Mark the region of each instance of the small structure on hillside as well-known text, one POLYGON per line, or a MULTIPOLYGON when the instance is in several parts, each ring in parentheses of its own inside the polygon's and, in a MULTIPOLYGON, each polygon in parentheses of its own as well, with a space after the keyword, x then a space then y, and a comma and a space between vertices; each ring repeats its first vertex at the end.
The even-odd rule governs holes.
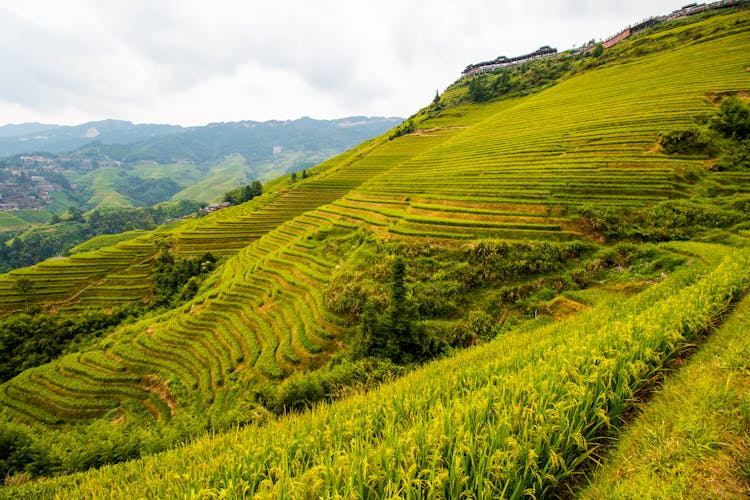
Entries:
POLYGON ((557 54, 557 49, 547 46, 542 46, 534 52, 520 56, 509 58, 505 56, 500 56, 491 61, 482 62, 468 65, 462 73, 462 77, 466 77, 493 71, 498 69, 516 66, 534 60, 551 57, 557 54))

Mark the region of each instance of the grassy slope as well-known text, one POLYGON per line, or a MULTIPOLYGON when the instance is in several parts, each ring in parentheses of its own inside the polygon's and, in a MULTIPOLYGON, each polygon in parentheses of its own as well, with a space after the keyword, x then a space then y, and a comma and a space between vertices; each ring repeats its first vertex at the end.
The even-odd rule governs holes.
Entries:
MULTIPOLYGON (((289 311, 308 312, 317 316, 303 319, 311 334, 327 321, 316 301, 315 287, 323 287, 335 261, 329 261, 307 242, 310 235, 354 232, 358 224, 382 234, 384 227, 391 235, 407 232, 429 235, 459 233, 478 238, 489 223, 494 236, 506 227, 499 212, 521 206, 545 206, 549 192, 564 194, 554 202, 587 203, 599 187, 593 185, 583 192, 574 181, 549 175, 569 169, 582 180, 598 174, 604 180, 614 176, 605 163, 612 161, 623 186, 631 173, 662 176, 659 196, 644 195, 639 203, 670 196, 687 196, 689 187, 670 181, 670 174, 687 164, 700 166, 701 162, 669 159, 652 151, 658 130, 691 123, 693 114, 712 108, 704 92, 748 88, 746 36, 736 34, 588 73, 529 98, 451 110, 423 128, 446 127, 377 144, 363 157, 345 155, 317 178, 266 198, 268 205, 251 208, 248 219, 267 220, 293 206, 301 214, 311 202, 313 207, 332 201, 367 179, 372 179, 344 201, 325 206, 271 232, 228 262, 220 279, 217 274, 214 290, 182 310, 191 314, 174 313, 117 334, 104 352, 103 360, 138 376, 158 368, 160 374, 177 378, 196 389, 199 405, 208 404, 224 381, 224 370, 240 368, 253 349, 239 345, 243 358, 229 352, 230 335, 206 329, 207 324, 237 323, 223 314, 251 306, 238 319, 252 324, 261 347, 258 370, 271 376, 290 367, 282 351, 289 311), (120 357, 132 348, 156 357, 149 362, 124 363, 120 357), (493 214, 473 214, 466 208, 477 208, 478 202, 495 203, 493 214), (429 206, 450 198, 460 207, 458 212, 429 206), (523 184, 549 183, 541 191, 523 184), (205 316, 199 325, 190 317, 205 316), (496 170, 503 175, 483 175, 496 170)), ((221 241, 235 222, 225 218, 223 227, 217 224, 205 235, 192 233, 192 240, 206 237, 221 241)), ((629 196, 618 196, 619 184, 610 192, 602 191, 599 203, 626 204, 629 196)), ((23 391, 33 381, 27 376, 15 389, 23 391)), ((529 235, 536 238, 549 236, 543 232, 529 235)), ((102 413, 97 406, 85 410, 102 413)), ((513 213, 514 219, 530 213, 513 213)), ((634 195, 649 188, 633 189, 634 195)), ((86 395, 96 387, 88 385, 86 395)), ((52 365, 43 370, 61 369, 52 365)), ((456 404, 475 404, 467 400, 456 404)))
POLYGON ((27 227, 28 227, 29 223, 15 216, 10 212, 0 212, 0 230, 6 231, 9 230, 21 229, 27 227))
MULTIPOLYGON (((665 198, 690 195, 690 185, 676 179, 681 170, 704 167, 701 161, 666 157, 653 147, 658 133, 669 127, 690 126, 693 116, 714 108, 704 94, 747 87, 747 74, 741 61, 745 52, 745 38, 736 34, 716 40, 704 37, 673 53, 657 53, 629 62, 583 74, 535 96, 479 106, 452 108, 421 126, 429 129, 444 128, 420 137, 402 137, 393 142, 404 142, 403 149, 422 140, 433 141, 432 149, 392 172, 375 178, 352 197, 330 208, 326 214, 360 222, 364 220, 386 227, 392 234, 461 237, 549 238, 564 239, 575 235, 575 230, 563 217, 544 215, 550 206, 592 203, 612 205, 640 205, 665 198), (494 212, 484 215, 471 213, 479 202, 494 212), (386 206, 361 199, 373 196, 386 196, 386 206), (403 200, 410 196, 410 202, 393 205, 393 199, 403 200), (447 213, 444 207, 450 197, 454 206, 447 213), (480 180, 475 185, 466 179, 480 180)), ((277 224, 292 217, 284 197, 273 203, 273 217, 258 213, 263 223, 240 228, 232 219, 251 222, 240 208, 192 224, 193 234, 188 230, 176 233, 179 247, 192 254, 208 250, 233 253, 273 227, 270 220, 277 224)), ((347 164, 368 159, 366 151, 363 160, 346 153, 327 163, 335 172, 347 164)), ((748 23, 745 15, 721 19, 720 33, 732 30, 737 22, 748 23)), ((672 32, 652 34, 658 44, 672 32)), ((64 298, 55 293, 55 302, 64 298)))
MULTIPOLYGON (((604 181, 615 176, 619 183, 613 191, 602 192, 600 203, 623 203, 632 197, 640 204, 648 200, 635 198, 654 186, 654 171, 670 194, 679 186, 662 180, 687 162, 650 152, 659 129, 690 121, 694 113, 711 107, 703 92, 732 89, 747 83, 747 73, 740 61, 748 49, 746 37, 732 35, 670 52, 650 55, 633 62, 599 69, 567 81, 544 92, 525 98, 449 111, 450 117, 440 117, 432 124, 444 127, 440 130, 373 144, 368 154, 345 161, 290 189, 268 195, 247 207, 248 217, 237 216, 237 210, 217 213, 209 219, 185 225, 177 235, 177 248, 195 253, 228 246, 238 226, 244 231, 257 231, 236 239, 230 248, 243 248, 251 238, 258 238, 295 215, 338 198, 364 180, 370 179, 354 194, 360 198, 323 207, 308 220, 269 234, 227 263, 224 280, 208 299, 201 299, 193 313, 226 310, 227 303, 262 305, 276 299, 279 286, 288 290, 291 302, 278 301, 279 314, 298 300, 313 306, 313 316, 322 318, 316 291, 289 287, 289 273, 296 274, 293 253, 283 263, 272 260, 279 251, 289 252, 303 244, 307 234, 335 224, 362 224, 377 232, 437 235, 550 237, 550 218, 541 218, 543 230, 533 233, 534 223, 519 218, 539 220, 517 206, 539 206, 550 193, 568 192, 567 203, 586 203, 596 198, 588 191, 579 191, 580 183, 598 176, 604 181), (507 216, 495 211, 487 215, 431 208, 429 202, 442 202, 447 196, 472 206, 483 197, 499 201, 512 196, 511 210, 521 211, 507 216), (374 210, 366 196, 384 196, 401 200, 401 207, 374 210), (422 205, 402 205, 405 196, 417 192, 422 205), (551 183, 543 192, 523 186, 551 183), (244 273, 261 265, 266 276, 244 273), (642 176, 648 186, 626 187, 642 176), (617 176, 606 167, 602 162, 614 163, 617 176), (626 197, 620 191, 629 188, 626 197)), ((177 313, 162 319, 169 336, 156 344, 146 335, 137 336, 138 349, 151 357, 163 350, 178 366, 179 379, 194 380, 200 367, 220 363, 226 346, 214 351, 211 331, 206 331, 195 341, 195 361, 175 352, 175 339, 191 320, 177 313), (173 324, 184 325, 173 332, 173 324)), ((117 273, 118 282, 129 279, 122 268, 142 263, 154 249, 145 239, 137 247, 121 245, 111 251, 71 258, 94 264, 90 280, 99 283, 113 254, 119 259, 109 267, 117 273)), ((280 317, 267 317, 263 311, 248 312, 255 319, 263 356, 257 359, 249 345, 241 357, 250 356, 270 376, 288 372, 271 360, 279 343, 269 332, 283 337, 286 330, 280 317)), ((116 285, 107 284, 92 292, 90 305, 102 304, 108 296, 118 297, 116 285)), ((39 273, 50 297, 59 297, 57 288, 50 290, 50 270, 42 266, 39 273)), ((212 370, 214 381, 206 380, 202 387, 212 392, 224 378, 212 370)), ((311 282, 324 284, 330 269, 324 266, 311 282)), ((54 273, 63 278, 60 268, 70 268, 70 262, 59 262, 54 273)), ((130 366, 137 374, 151 371, 154 367, 130 366)), ((315 329, 314 321, 309 321, 310 336, 315 329)), ((68 278, 54 282, 61 288, 68 278)), ((596 183, 589 190, 603 190, 596 183)), ((227 368, 235 369, 236 361, 227 368)))
POLYGON ((678 245, 678 250, 696 253, 711 263, 694 263, 661 284, 626 301, 609 300, 571 319, 531 330, 512 332, 488 344, 461 352, 450 358, 434 362, 374 391, 316 408, 312 411, 216 437, 208 436, 187 447, 144 459, 5 492, 19 496, 97 497, 103 495, 127 498, 146 496, 175 497, 190 495, 293 497, 300 495, 357 497, 372 496, 423 498, 453 497, 469 489, 479 497, 520 496, 524 491, 545 497, 595 450, 602 433, 613 429, 621 412, 629 410, 633 396, 673 357, 725 311, 730 298, 748 285, 748 254, 710 246, 678 245))
POLYGON ((590 485, 578 494, 579 498, 593 499, 606 498, 750 498, 750 344, 750 295, 738 304, 730 316, 676 375, 667 379, 632 424, 627 427, 614 448, 607 456, 601 469, 594 472, 590 485))
POLYGON ((70 249, 70 254, 73 254, 97 250, 104 247, 113 246, 122 241, 126 241, 143 235, 147 233, 147 231, 141 230, 136 230, 115 234, 105 234, 94 237, 87 241, 70 249))
POLYGON ((112 180, 117 176, 118 169, 111 167, 102 167, 82 175, 74 179, 75 182, 85 185, 91 185, 92 194, 88 202, 96 208, 101 207, 128 207, 133 205, 128 197, 115 190, 112 180))
MULTIPOLYGON (((240 206, 232 207, 199 219, 192 219, 166 227, 126 244, 120 244, 110 249, 102 248, 97 251, 17 270, 0 276, 0 314, 25 308, 26 299, 44 306, 73 308, 88 307, 112 307, 125 301, 138 300, 144 296, 120 293, 104 278, 114 274, 115 281, 119 281, 123 274, 141 276, 141 290, 147 290, 149 265, 158 251, 153 239, 170 238, 174 240, 174 251, 178 256, 202 254, 208 251, 223 255, 232 255, 281 223, 307 210, 329 201, 340 194, 340 189, 316 194, 316 185, 328 183, 324 178, 320 183, 316 177, 289 187, 289 176, 270 181, 265 187, 267 194, 240 206), (16 277, 28 277, 34 284, 29 297, 22 297, 13 286, 16 277), (280 198, 290 198, 290 207, 275 202, 280 198)), ((316 176, 328 178, 382 142, 383 138, 369 141, 310 170, 316 176)))
POLYGON ((181 191, 173 196, 171 200, 195 200, 211 202, 220 201, 219 199, 225 192, 234 188, 239 185, 248 183, 250 167, 244 158, 238 155, 233 155, 222 162, 216 165, 210 167, 209 175, 203 174, 199 177, 197 177, 181 191))

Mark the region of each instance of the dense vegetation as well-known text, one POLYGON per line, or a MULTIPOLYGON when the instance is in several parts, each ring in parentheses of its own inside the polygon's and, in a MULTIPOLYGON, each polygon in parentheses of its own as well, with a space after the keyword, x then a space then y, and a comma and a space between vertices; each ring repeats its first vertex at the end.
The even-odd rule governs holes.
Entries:
POLYGON ((481 497, 547 496, 597 449, 597 443, 615 427, 632 403, 632 398, 686 346, 695 341, 725 311, 728 303, 748 284, 748 253, 728 253, 718 248, 686 246, 679 249, 699 254, 716 266, 710 271, 696 263, 663 283, 626 301, 614 298, 571 320, 509 333, 498 340, 419 369, 389 385, 298 416, 291 416, 220 436, 207 436, 184 449, 91 473, 81 480, 64 479, 30 486, 28 494, 42 495, 64 490, 76 496, 209 495, 295 496, 302 493, 320 496, 457 496, 469 489, 481 497), (163 481, 165 472, 179 470, 173 481, 163 481), (120 479, 138 477, 138 481, 120 479))
POLYGON ((101 336, 112 327, 141 314, 145 308, 129 303, 110 312, 90 310, 79 314, 60 315, 56 314, 47 314, 34 310, 9 316, 0 320, 0 380, 6 381, 29 368, 50 362, 66 352, 74 352, 84 347, 94 339, 101 336))
POLYGON ((199 257, 185 258, 176 260, 169 252, 168 246, 164 245, 161 252, 156 260, 156 264, 152 272, 152 279, 154 290, 153 298, 151 304, 155 307, 169 306, 174 307, 191 299, 195 296, 203 279, 214 269, 218 259, 210 251, 199 257))
POLYGON ((743 147, 744 88, 748 86, 748 10, 645 32, 592 59, 597 61, 531 93, 468 105, 466 86, 455 86, 400 128, 316 167, 306 179, 271 181, 250 201, 201 218, 0 277, 4 311, 32 307, 68 311, 140 300, 164 284, 163 303, 176 307, 147 315, 46 364, 27 370, 0 386, 2 463, 9 484, 131 458, 212 431, 188 447, 97 471, 7 490, 0 494, 83 496, 355 496, 456 497, 468 490, 478 497, 558 495, 633 414, 641 395, 725 316, 750 284, 747 215, 750 175, 743 162, 717 168, 726 152, 743 147), (716 138, 717 151, 671 151, 671 131, 694 129, 716 138), (227 259, 214 264, 205 252, 227 259))
POLYGON ((225 193, 223 200, 233 204, 240 204, 250 200, 262 194, 262 186, 259 180, 254 180, 251 184, 238 187, 225 193))
POLYGON ((120 233, 140 229, 152 229, 168 219, 180 217, 198 211, 204 204, 184 200, 176 203, 165 203, 145 208, 105 208, 93 210, 84 215, 79 209, 72 208, 62 217, 54 217, 49 225, 20 232, 10 232, 0 233, 0 270, 7 270, 31 265, 57 255, 65 255, 69 250, 83 242, 98 235, 120 233))

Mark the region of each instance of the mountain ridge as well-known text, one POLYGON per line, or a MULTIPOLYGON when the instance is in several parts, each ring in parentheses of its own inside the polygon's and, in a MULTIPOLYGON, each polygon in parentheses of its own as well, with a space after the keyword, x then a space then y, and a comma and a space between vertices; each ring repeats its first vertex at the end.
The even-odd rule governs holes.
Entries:
MULTIPOLYGON (((353 127, 363 128, 384 123, 396 123, 401 118, 393 117, 373 117, 354 116, 327 120, 318 120, 307 117, 289 120, 214 122, 201 126, 185 126, 168 124, 134 123, 129 121, 109 119, 87 122, 75 125, 48 125, 31 123, 0 126, 0 157, 41 152, 54 154, 69 153, 73 156, 81 155, 98 143, 104 145, 102 152, 111 156, 115 160, 129 159, 124 151, 129 148, 157 148, 150 143, 172 139, 180 143, 176 137, 187 133, 190 137, 182 139, 182 147, 189 149, 186 144, 191 140, 205 141, 211 139, 210 135, 218 129, 227 130, 246 128, 268 128, 280 125, 302 126, 313 123, 318 125, 351 123, 353 127)), ((211 157, 200 156, 200 161, 216 160, 220 152, 211 157)), ((164 160, 181 159, 179 150, 174 156, 164 160)), ((238 151, 221 151, 226 154, 238 151)), ((165 157, 154 152, 155 157, 165 157)), ((152 157, 138 159, 153 159, 152 157)))

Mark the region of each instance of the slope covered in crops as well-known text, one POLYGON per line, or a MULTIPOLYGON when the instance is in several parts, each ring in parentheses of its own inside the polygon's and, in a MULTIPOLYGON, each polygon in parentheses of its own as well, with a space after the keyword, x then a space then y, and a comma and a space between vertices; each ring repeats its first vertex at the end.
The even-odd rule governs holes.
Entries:
MULTIPOLYGON (((738 197, 750 192, 748 170, 709 173, 711 162, 702 156, 668 155, 658 146, 661 133, 694 125, 695 117, 716 112, 715 96, 746 93, 750 87, 750 17, 746 10, 667 30, 646 33, 622 45, 651 49, 580 73, 534 94, 481 104, 463 104, 416 115, 413 131, 375 139, 318 167, 311 178, 294 183, 280 182, 252 202, 154 234, 14 273, 33 280, 32 291, 23 295, 10 277, 0 282, 5 304, 21 307, 27 302, 105 305, 147 294, 149 265, 159 240, 168 240, 175 255, 197 255, 210 251, 228 256, 225 264, 207 279, 195 299, 169 312, 120 328, 91 348, 29 370, 0 386, 3 417, 20 425, 65 431, 78 422, 101 431, 140 419, 159 423, 157 429, 170 429, 196 414, 248 421, 249 404, 263 386, 321 366, 352 341, 357 319, 333 313, 326 289, 373 246, 389 241, 435 248, 476 248, 478 240, 550 242, 583 240, 593 235, 578 223, 578 211, 585 207, 625 210, 696 195, 696 180, 709 177, 738 197)), ((538 329, 511 332, 487 344, 426 367, 377 391, 211 441, 163 457, 100 472, 82 482, 78 495, 102 495, 109 488, 126 496, 177 496, 203 489, 227 490, 238 495, 259 491, 283 496, 309 490, 321 495, 449 495, 468 488, 488 496, 548 492, 587 458, 593 441, 626 410, 635 392, 722 313, 747 284, 747 253, 722 247, 673 245, 664 248, 697 259, 674 276, 622 304, 605 302, 581 316, 538 329), (180 473, 170 486, 159 486, 160 477, 180 473), (130 487, 116 482, 119 476, 141 478, 130 487)))
POLYGON ((488 344, 433 363, 374 391, 275 421, 217 437, 208 436, 183 449, 75 477, 29 487, 23 494, 92 497, 113 495, 117 497, 213 495, 280 497, 376 497, 453 498, 470 489, 480 498, 547 496, 597 448, 597 443, 632 405, 632 398, 649 380, 721 315, 750 282, 750 254, 716 247, 683 245, 675 249, 701 256, 707 264, 694 263, 663 283, 626 301, 610 300, 574 318, 534 329, 512 332, 488 344))

